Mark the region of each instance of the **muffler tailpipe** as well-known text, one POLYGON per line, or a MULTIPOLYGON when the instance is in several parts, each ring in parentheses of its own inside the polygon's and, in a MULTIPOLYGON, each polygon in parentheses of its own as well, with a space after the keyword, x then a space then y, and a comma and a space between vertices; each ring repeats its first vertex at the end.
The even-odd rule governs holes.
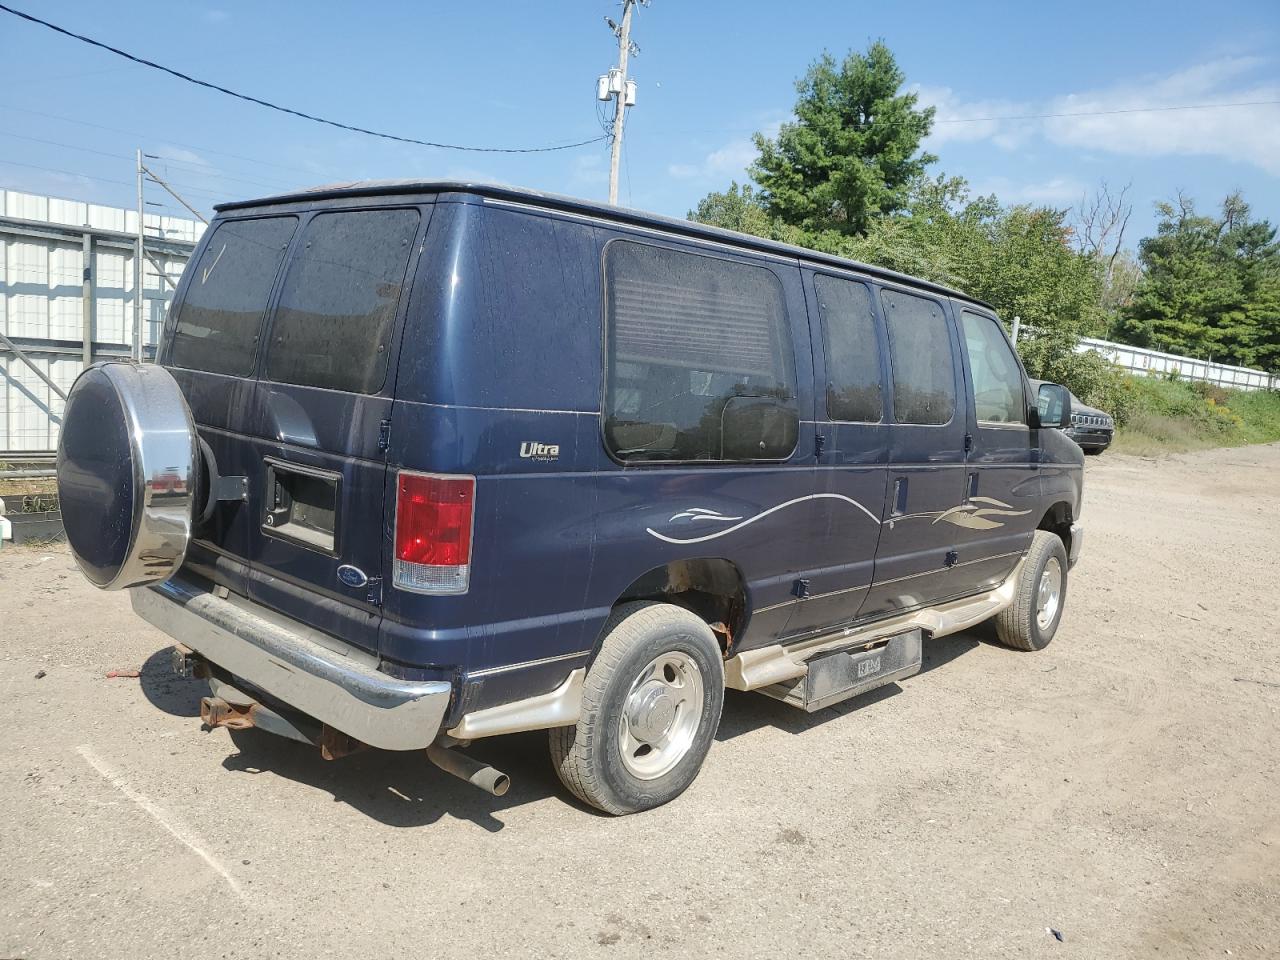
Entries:
POLYGON ((456 750, 435 745, 426 747, 427 757, 439 768, 495 796, 502 796, 508 791, 510 784, 509 776, 456 750))

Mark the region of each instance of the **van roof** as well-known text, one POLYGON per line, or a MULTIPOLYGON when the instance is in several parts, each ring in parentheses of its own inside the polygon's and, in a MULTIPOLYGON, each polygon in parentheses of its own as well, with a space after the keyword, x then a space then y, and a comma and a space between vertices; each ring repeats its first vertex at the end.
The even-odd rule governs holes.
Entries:
POLYGON ((628 208, 525 188, 481 182, 407 179, 389 179, 333 183, 258 199, 227 202, 216 205, 215 210, 220 212, 280 204, 351 197, 417 194, 462 193, 515 202, 633 225, 654 228, 668 233, 712 240, 745 248, 858 271, 882 278, 898 281, 971 302, 993 310, 991 305, 960 290, 888 269, 797 246, 685 220, 628 208))

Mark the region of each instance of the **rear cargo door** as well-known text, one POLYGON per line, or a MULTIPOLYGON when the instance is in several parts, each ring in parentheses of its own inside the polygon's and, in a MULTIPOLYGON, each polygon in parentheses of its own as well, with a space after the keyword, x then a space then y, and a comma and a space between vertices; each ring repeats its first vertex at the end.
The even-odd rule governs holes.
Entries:
POLYGON ((250 478, 249 596, 262 604, 369 651, 377 650, 386 527, 384 504, 386 433, 391 420, 395 364, 409 289, 430 207, 388 207, 325 210, 304 218, 289 255, 260 364, 259 407, 250 478))
MULTIPOLYGON (((253 435, 261 404, 256 371, 262 328, 288 249, 301 221, 295 215, 282 215, 218 221, 204 240, 198 260, 186 271, 171 312, 160 359, 181 386, 196 423, 206 459, 211 456, 222 476, 255 476, 260 462, 253 435)), ((241 595, 247 594, 252 521, 245 503, 225 502, 217 504, 197 526, 185 560, 185 568, 241 595)))

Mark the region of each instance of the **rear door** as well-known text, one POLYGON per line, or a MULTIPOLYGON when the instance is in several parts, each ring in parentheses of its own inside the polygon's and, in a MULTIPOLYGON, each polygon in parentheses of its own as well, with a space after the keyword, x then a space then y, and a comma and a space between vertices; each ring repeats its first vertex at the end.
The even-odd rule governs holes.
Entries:
MULTIPOLYGON (((300 222, 296 215, 284 215, 217 221, 205 240, 198 260, 186 271, 170 315, 161 360, 183 389, 207 456, 211 454, 222 476, 256 476, 261 465, 252 437, 260 405, 260 385, 255 377, 262 328, 288 249, 300 222)), ((197 525, 186 559, 185 568, 239 594, 247 594, 252 521, 244 503, 226 502, 217 504, 208 519, 197 525)))
POLYGON ((932 603, 954 594, 956 515, 951 511, 964 501, 967 420, 958 340, 943 299, 921 292, 884 288, 879 291, 890 353, 892 423, 886 491, 887 502, 875 565, 874 583, 862 607, 861 616, 879 616, 932 603))
POLYGON ((391 420, 395 367, 388 360, 397 354, 410 281, 428 216, 414 206, 322 210, 302 220, 286 266, 260 365, 257 419, 249 476, 249 596, 267 606, 370 651, 377 649, 384 539, 385 438, 391 420))
POLYGON ((875 292, 868 282, 853 276, 806 271, 806 292, 814 308, 810 312, 816 386, 816 429, 819 437, 816 493, 813 508, 818 520, 819 535, 808 542, 808 568, 802 575, 808 584, 788 623, 786 633, 795 637, 851 621, 857 616, 871 584, 884 507, 889 430, 884 417, 885 348, 874 304, 875 292))

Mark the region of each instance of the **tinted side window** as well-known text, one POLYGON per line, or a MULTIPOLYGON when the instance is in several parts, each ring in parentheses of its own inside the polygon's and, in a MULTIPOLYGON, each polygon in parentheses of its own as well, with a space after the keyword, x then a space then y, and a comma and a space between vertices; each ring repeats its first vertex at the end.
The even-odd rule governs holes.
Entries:
POLYGON ((934 300, 895 291, 883 290, 881 295, 889 341, 894 386, 893 397, 895 420, 900 423, 935 425, 948 423, 953 417, 955 406, 954 363, 947 321, 940 304, 934 300))
POLYGON ((384 381, 393 324, 419 222, 419 213, 412 209, 333 212, 316 216, 306 227, 302 241, 288 267, 281 298, 272 327, 266 376, 274 381, 360 393, 377 393, 384 381))
POLYGON ((725 460, 786 458, 794 447, 798 424, 794 384, 794 360, 781 283, 771 271, 761 267, 632 242, 614 241, 606 247, 607 388, 605 437, 613 456, 623 460, 725 460), (754 403, 734 398, 767 398, 754 403))
POLYGON ((973 386, 976 414, 979 421, 999 423, 1025 423, 1025 406, 1021 371, 1009 345, 994 319, 968 312, 962 312, 962 321, 965 349, 968 357, 973 386))
POLYGON ((183 303, 179 308, 168 362, 175 366, 235 376, 247 376, 252 372, 263 315, 283 256, 298 222, 294 217, 273 218, 222 222, 216 227, 188 283, 183 303))
POLYGON ((827 373, 826 398, 828 414, 832 420, 869 422, 879 422, 882 416, 881 375, 879 350, 870 291, 864 283, 820 275, 816 275, 814 281, 824 338, 827 373))

